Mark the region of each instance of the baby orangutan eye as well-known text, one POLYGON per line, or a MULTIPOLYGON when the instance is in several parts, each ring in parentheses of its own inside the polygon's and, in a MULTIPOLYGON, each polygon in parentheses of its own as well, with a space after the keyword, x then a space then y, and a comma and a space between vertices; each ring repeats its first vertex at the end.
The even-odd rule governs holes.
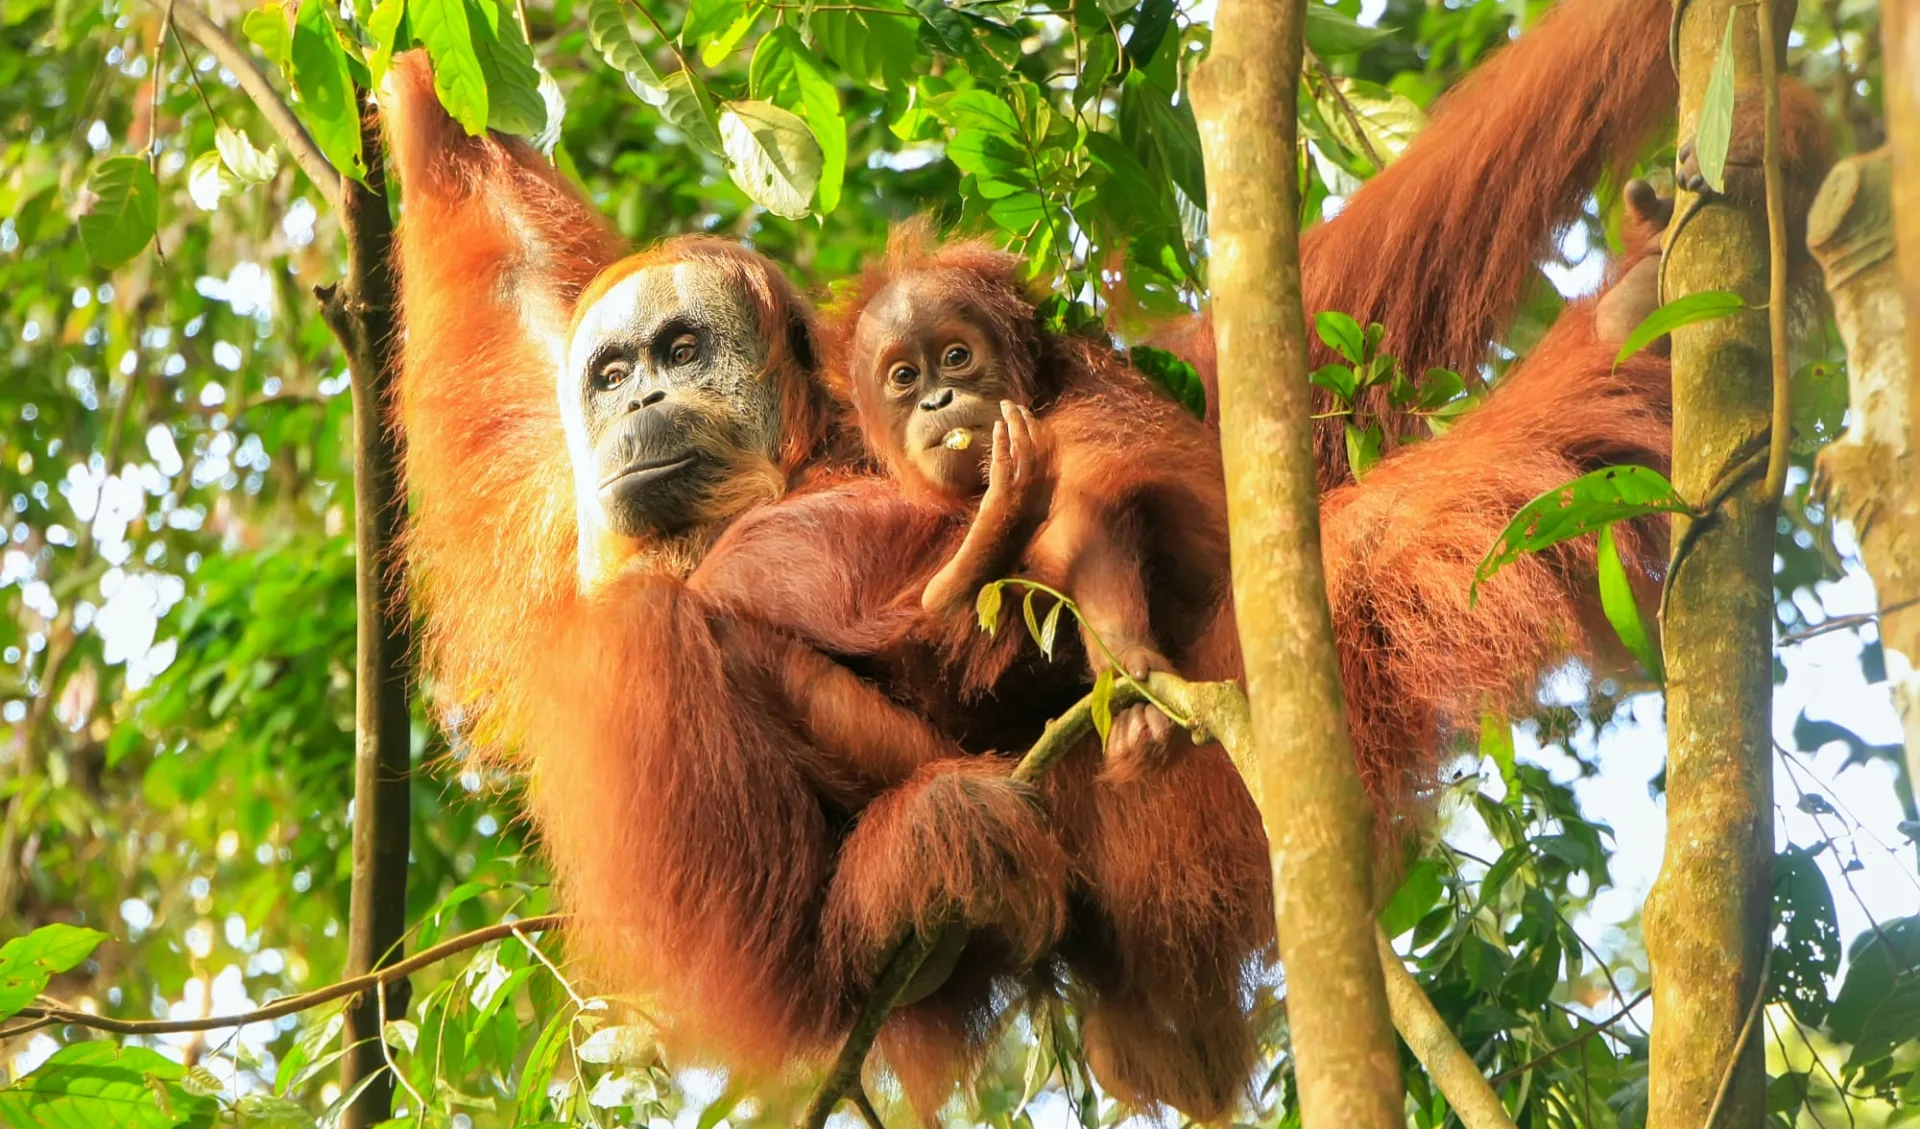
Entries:
POLYGON ((896 388, 909 388, 918 380, 918 373, 912 366, 903 364, 892 368, 888 375, 889 380, 896 388))
POLYGON ((950 347, 946 352, 943 358, 943 365, 950 368, 959 367, 966 364, 971 358, 971 353, 965 346, 956 344, 950 347))

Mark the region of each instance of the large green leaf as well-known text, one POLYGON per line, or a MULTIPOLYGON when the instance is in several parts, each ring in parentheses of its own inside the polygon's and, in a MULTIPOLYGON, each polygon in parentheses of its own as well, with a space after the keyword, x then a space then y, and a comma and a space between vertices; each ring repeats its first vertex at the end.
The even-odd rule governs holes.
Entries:
POLYGON ((61 924, 42 926, 25 936, 13 938, 0 948, 0 1019, 13 1015, 43 991, 52 976, 69 970, 81 963, 108 936, 100 931, 61 924))
POLYGON ((1710 188, 1717 192, 1725 190, 1724 170, 1730 147, 1735 99, 1734 41, 1736 20, 1739 16, 1739 7, 1729 8, 1727 21, 1701 106, 1695 137, 1695 157, 1702 177, 1710 188))
POLYGON ((1665 682, 1661 655, 1644 620, 1613 531, 1614 525, 1608 524, 1599 528, 1597 544, 1598 579, 1603 611, 1624 645, 1656 682, 1665 682))
MULTIPOLYGON (((302 0, 292 33, 291 56, 294 84, 299 94, 302 115, 316 144, 337 170, 357 180, 364 175, 359 109, 345 53, 323 0, 302 0)), ((421 0, 425 2, 443 2, 447 0, 421 0)))
POLYGON ((154 1051, 140 1047, 120 1047, 109 1041, 75 1043, 62 1048, 33 1072, 0 1092, 0 1123, 12 1129, 172 1129, 191 1120, 203 1123, 216 1107, 209 1098, 191 1096, 179 1086, 186 1069, 154 1051))
POLYGON ((1593 471, 1565 486, 1549 490, 1525 505, 1514 517, 1477 568, 1470 598, 1477 598, 1477 587, 1525 552, 1537 552, 1618 521, 1660 513, 1686 513, 1687 508, 1664 476, 1648 467, 1614 466, 1593 471))
POLYGON ((699 78, 690 71, 682 70, 669 75, 664 81, 663 88, 666 98, 661 108, 662 116, 695 147, 716 155, 723 154, 722 140, 716 124, 716 115, 711 95, 699 78))
POLYGON ((850 77, 861 84, 898 90, 909 88, 923 68, 917 33, 919 22, 898 0, 871 1, 842 9, 816 9, 810 23, 818 46, 850 77))
POLYGON ((1147 346, 1135 346, 1129 352, 1130 363, 1197 418, 1205 419, 1207 408, 1206 391, 1198 373, 1192 364, 1167 351, 1147 346))
POLYGON ((589 39, 610 65, 622 72, 634 93, 650 105, 665 107, 669 99, 669 92, 661 77, 633 35, 626 10, 619 0, 589 0, 587 11, 589 39))
POLYGON ((1333 7, 1315 0, 1310 0, 1306 5, 1305 35, 1308 46, 1322 57, 1356 53, 1365 49, 1389 35, 1392 29, 1360 25, 1351 17, 1333 7))
POLYGON ((782 26, 762 37, 750 66, 751 86, 754 95, 802 116, 821 150, 821 168, 817 192, 820 213, 829 213, 838 205, 846 167, 847 133, 839 93, 821 62, 793 29, 782 26))
POLYGON ((819 181, 822 151, 804 122, 793 114, 767 101, 731 102, 721 115, 720 132, 732 179, 751 199, 775 214, 792 220, 807 216, 819 181))
POLYGON ((1832 893, 1812 853, 1792 846, 1775 856, 1772 883, 1772 909, 1775 933, 1780 936, 1770 968, 1770 990, 1788 1003, 1796 1018, 1811 1027, 1818 1027, 1828 1011, 1827 980, 1837 973, 1840 959, 1840 936, 1832 893))
POLYGON ((475 49, 474 37, 468 15, 468 0, 409 0, 408 15, 415 35, 427 49, 433 65, 435 90, 444 108, 471 135, 478 135, 488 126, 490 111, 488 81, 475 49))
POLYGON ((1722 317, 1748 308, 1746 302, 1739 294, 1728 291, 1704 291, 1685 296, 1658 307, 1637 325, 1617 352, 1614 362, 1616 366, 1658 339, 1681 327, 1722 317))
POLYGON ((158 217, 158 187, 153 172, 144 159, 122 155, 104 160, 88 180, 87 189, 93 198, 91 208, 78 220, 82 239, 90 259, 105 269, 114 269, 131 260, 142 251, 154 235, 158 217))
POLYGON ((540 78, 532 53, 510 8, 499 0, 466 0, 474 53, 486 81, 489 128, 523 136, 534 136, 546 128, 547 106, 540 90, 540 78))

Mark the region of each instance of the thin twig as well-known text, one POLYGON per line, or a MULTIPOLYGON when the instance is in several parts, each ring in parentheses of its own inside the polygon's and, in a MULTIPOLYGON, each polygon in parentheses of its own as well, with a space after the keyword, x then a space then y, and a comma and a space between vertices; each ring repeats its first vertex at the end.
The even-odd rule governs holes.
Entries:
MULTIPOLYGON (((1730 1054, 1714 1099, 1703 1123, 1703 1129, 1714 1129, 1721 1111, 1731 1090, 1738 1064, 1760 1016, 1768 993, 1772 948, 1769 943, 1759 970, 1758 982, 1745 1020, 1730 1054)), ((1763 51, 1771 49, 1763 46, 1763 51)))
POLYGON ((1311 48, 1305 48, 1305 58, 1322 83, 1332 94, 1365 151, 1365 154, 1377 173, 1384 169, 1385 163, 1374 147, 1355 108, 1334 80, 1333 76, 1311 48))
POLYGON ((342 179, 278 92, 246 51, 237 44, 216 24, 187 0, 147 0, 161 10, 171 7, 175 21, 206 49, 232 74, 288 149, 301 168, 329 203, 337 206, 341 192, 342 179))
MULTIPOLYGON (((486 943, 525 932, 540 932, 560 926, 568 919, 564 914, 546 914, 485 927, 458 936, 375 971, 280 1000, 253 1011, 231 1015, 179 1020, 128 1020, 96 1015, 65 1007, 25 1007, 15 1014, 17 1018, 71 1025, 118 1034, 149 1035, 212 1030, 270 1020, 305 1011, 331 1001, 360 994, 370 989, 381 989, 415 971, 486 943)), ((32 1028, 24 1026, 0 1031, 0 1038, 10 1037, 32 1028)))
POLYGON ((1791 372, 1788 351, 1788 248, 1780 137, 1781 115, 1772 0, 1760 0, 1756 6, 1761 64, 1764 111, 1763 163, 1769 254, 1769 290, 1768 311, 1772 389, 1772 417, 1768 466, 1763 495, 1776 508, 1783 498, 1790 451, 1791 429, 1791 372))
POLYGON ((1777 642, 1782 646, 1797 644, 1821 635, 1871 624, 1886 615, 1920 604, 1920 596, 1890 603, 1872 611, 1835 617, 1803 630, 1782 635, 1777 642))
POLYGON ((1651 996, 1651 989, 1645 989, 1625 1004, 1620 1010, 1606 1019, 1592 1025, 1574 1037, 1549 1049, 1520 1065, 1495 1076, 1490 1082, 1496 1085, 1514 1078, 1534 1069, 1565 1051, 1582 1045, 1595 1036, 1630 1016, 1632 1010, 1651 996))

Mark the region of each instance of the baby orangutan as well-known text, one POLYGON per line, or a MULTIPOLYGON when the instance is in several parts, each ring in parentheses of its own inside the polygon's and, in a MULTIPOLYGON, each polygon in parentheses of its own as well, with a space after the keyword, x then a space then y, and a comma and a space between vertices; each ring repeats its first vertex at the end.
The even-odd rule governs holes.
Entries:
MULTIPOLYGON (((976 510, 961 546, 924 588, 921 607, 933 616, 964 615, 982 584, 1016 573, 1064 591, 1079 605, 1088 664, 1096 675, 1111 663, 1138 680, 1156 670, 1180 669, 1176 645, 1156 635, 1157 627, 1189 639, 1200 633, 1221 568, 1208 580, 1194 571, 1192 546, 1183 547, 1184 570, 1174 565, 1170 535, 1218 500, 1218 455, 1201 423, 1185 414, 1101 342, 1042 332, 1010 257, 976 244, 954 243, 904 261, 900 246, 917 238, 911 232, 889 259, 912 265, 869 275, 869 297, 845 315, 853 320, 843 366, 865 441, 909 497, 930 505, 976 510), (1192 579, 1164 609, 1147 601, 1148 585, 1164 586, 1162 573, 1185 571, 1192 579), (1157 465, 1141 465, 1150 450, 1157 465)), ((1159 710, 1142 704, 1117 714, 1109 739, 1108 758, 1123 773, 1164 751, 1173 725, 1159 710)))

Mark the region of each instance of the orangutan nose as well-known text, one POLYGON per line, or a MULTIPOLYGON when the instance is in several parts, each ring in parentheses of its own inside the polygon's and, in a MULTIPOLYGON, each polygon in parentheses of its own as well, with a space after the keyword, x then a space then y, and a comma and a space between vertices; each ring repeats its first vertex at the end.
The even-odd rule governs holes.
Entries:
POLYGON ((923 410, 930 411, 937 411, 951 404, 954 395, 951 387, 943 387, 933 395, 921 401, 919 406, 923 410))

